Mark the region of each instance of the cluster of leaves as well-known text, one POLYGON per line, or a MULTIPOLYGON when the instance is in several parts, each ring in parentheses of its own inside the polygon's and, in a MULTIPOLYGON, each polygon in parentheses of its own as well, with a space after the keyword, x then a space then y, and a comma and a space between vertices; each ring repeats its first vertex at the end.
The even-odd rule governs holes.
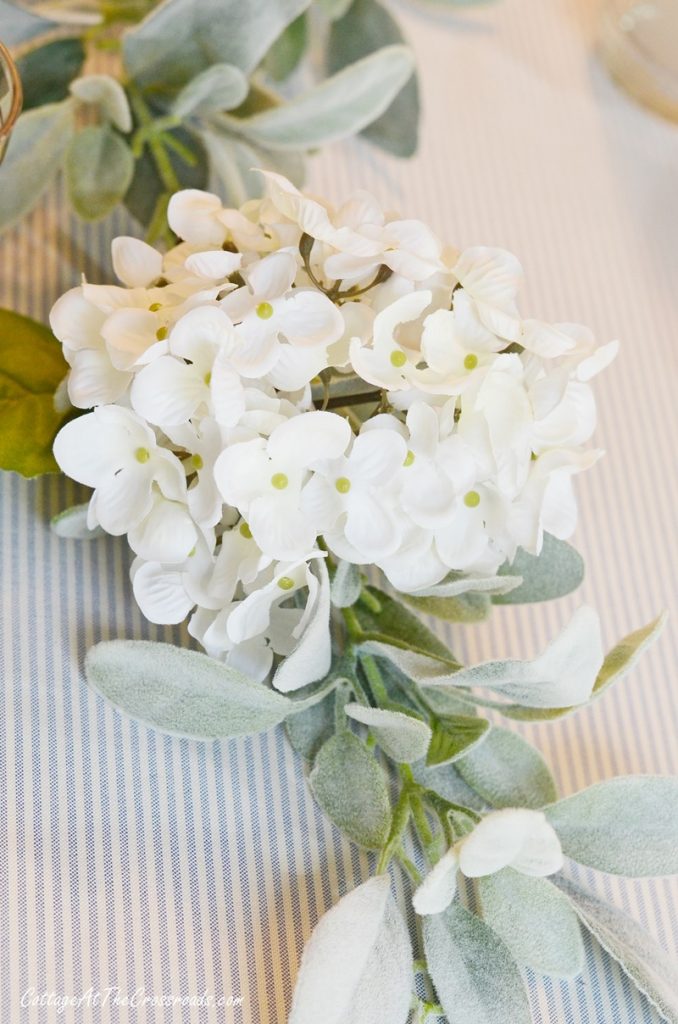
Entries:
POLYGON ((18 120, 1 174, 0 231, 27 213, 57 174, 63 170, 72 207, 85 220, 102 219, 121 201, 154 239, 163 233, 168 196, 182 187, 216 187, 234 206, 259 193, 261 184, 252 167, 276 169, 300 185, 303 180, 305 155, 321 146, 363 132, 373 143, 401 157, 416 151, 419 104, 413 58, 393 17, 378 0, 269 0, 254 5, 233 0, 165 0, 160 5, 143 0, 115 0, 102 6, 93 26, 60 25, 34 17, 18 19, 15 6, 0 0, 0 36, 15 43, 24 91, 24 112, 18 120), (297 70, 315 34, 323 38, 326 80, 286 100, 277 88, 297 70), (118 75, 83 73, 89 47, 99 46, 117 52, 118 75))
MULTIPOLYGON (((89 683, 122 710, 168 732, 208 739, 252 733, 283 722, 292 745, 310 766, 309 782, 317 804, 349 839, 377 855, 376 877, 341 902, 321 921, 305 953, 291 1019, 296 1024, 317 1019, 319 995, 340 985, 345 1013, 334 1014, 337 1024, 392 1024, 406 1018, 411 998, 413 964, 408 932, 382 881, 395 862, 417 882, 421 880, 415 861, 435 864, 448 847, 466 835, 485 812, 508 807, 543 809, 566 853, 580 864, 627 876, 667 874, 678 871, 678 780, 646 777, 614 779, 559 801, 554 781, 541 755, 517 733, 489 723, 477 710, 488 704, 511 719, 550 720, 578 711, 579 706, 554 707, 553 693, 567 693, 568 651, 575 639, 571 627, 533 662, 492 662, 465 668, 433 632, 399 600, 367 583, 354 565, 333 565, 330 591, 336 640, 333 665, 327 677, 293 696, 256 684, 207 656, 162 644, 115 641, 98 644, 85 663, 89 683), (337 937, 375 899, 377 921, 358 960, 352 942, 343 948, 337 937), (489 701, 475 691, 499 693, 504 701, 489 701), (380 1013, 367 993, 378 990, 380 1013)), ((420 998, 416 1005, 420 1020, 433 1008, 453 1020, 526 1023, 530 1016, 519 967, 570 978, 583 969, 582 923, 602 944, 669 1022, 678 1020, 667 956, 631 921, 558 875, 551 880, 522 875, 509 868, 475 882, 479 917, 457 900, 444 912, 421 923, 424 959, 414 965, 441 1005, 420 998)), ((477 620, 501 603, 544 600, 569 592, 582 581, 582 560, 568 544, 549 537, 539 558, 522 554, 512 566, 488 581, 459 576, 450 577, 447 595, 418 608, 453 621, 477 620)), ((604 658, 590 700, 622 678, 663 627, 663 616, 624 639, 604 658)), ((295 659, 313 656, 311 635, 282 665, 295 672, 295 659)))

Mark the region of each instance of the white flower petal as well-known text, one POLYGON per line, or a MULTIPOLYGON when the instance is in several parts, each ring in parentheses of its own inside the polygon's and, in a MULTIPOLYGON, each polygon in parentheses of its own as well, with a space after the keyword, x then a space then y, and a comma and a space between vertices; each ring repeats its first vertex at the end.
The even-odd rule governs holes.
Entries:
POLYGON ((138 287, 147 288, 154 281, 161 276, 163 268, 163 255, 146 243, 136 238, 128 236, 120 236, 113 239, 112 244, 112 259, 114 271, 119 280, 128 287, 138 287))
POLYGON ((178 425, 185 422, 196 412, 200 404, 208 399, 210 394, 209 388, 203 379, 197 375, 194 367, 170 356, 161 356, 138 373, 133 382, 130 394, 132 405, 136 412, 152 423, 162 426, 178 425))
POLYGON ((226 237, 226 229, 219 219, 223 207, 219 197, 211 193, 193 189, 186 189, 176 193, 170 198, 167 214, 169 226, 181 238, 193 244, 208 246, 221 245, 226 237))
POLYGON ((181 568, 169 568, 157 562, 145 562, 133 567, 132 574, 133 589, 136 600, 144 616, 152 622, 159 624, 178 624, 186 618, 194 605, 194 601, 188 596, 183 582, 184 574, 181 568))
POLYGON ((185 505, 178 502, 165 500, 161 495, 156 495, 153 500, 152 507, 144 518, 128 531, 128 541, 135 553, 146 560, 171 564, 183 562, 194 548, 198 539, 197 529, 185 505))
POLYGON ((208 280, 221 281, 240 269, 242 262, 242 254, 219 249, 209 250, 191 254, 185 261, 185 267, 191 273, 208 280))
POLYGON ((82 289, 78 287, 68 291, 59 298, 51 309, 49 318, 50 326, 56 338, 71 350, 104 348, 100 330, 106 317, 100 309, 85 298, 82 289))
POLYGON ((67 381, 69 399, 75 407, 87 409, 116 402, 123 396, 132 378, 131 373, 114 369, 107 352, 83 349, 74 353, 71 359, 71 368, 67 381))
POLYGON ((323 411, 312 411, 293 417, 276 428, 271 435, 268 442, 268 454, 274 462, 305 468, 320 459, 336 459, 344 453, 351 437, 351 430, 347 421, 335 413, 323 411))
POLYGON ((296 502, 278 494, 269 493, 256 498, 251 502, 248 513, 248 524, 255 540, 264 553, 277 560, 292 561, 301 558, 313 547, 316 537, 313 527, 308 522, 296 502))
POLYGON ((526 836, 533 825, 533 815, 539 812, 522 809, 504 809, 490 813, 477 824, 471 833, 458 844, 459 867, 466 877, 480 877, 494 873, 511 864, 523 848, 526 836))
POLYGON ((314 290, 297 290, 285 300, 279 315, 280 330, 293 346, 315 346, 321 344, 328 345, 338 340, 344 332, 344 322, 338 308, 324 295, 314 290))
POLYGON ((392 430, 373 429, 360 434, 354 441, 349 458, 350 477, 377 487, 390 481, 403 465, 407 455, 407 444, 400 434, 392 430))
POLYGON ((297 273, 298 266, 296 257, 291 252, 280 251, 271 254, 258 261, 246 270, 246 277, 250 290, 256 297, 257 302, 278 298, 286 293, 291 287, 297 273))
MULTIPOLYGON (((136 463, 132 463, 113 476, 104 480, 98 485, 93 498, 93 508, 97 521, 107 532, 117 536, 129 531, 149 513, 152 503, 150 475, 146 466, 136 463)), ((145 557, 154 558, 158 556, 152 555, 145 557)))
POLYGON ((394 553, 398 548, 402 535, 402 528, 394 511, 376 497, 360 490, 350 500, 345 528, 346 539, 355 549, 361 553, 363 562, 377 561, 394 553))

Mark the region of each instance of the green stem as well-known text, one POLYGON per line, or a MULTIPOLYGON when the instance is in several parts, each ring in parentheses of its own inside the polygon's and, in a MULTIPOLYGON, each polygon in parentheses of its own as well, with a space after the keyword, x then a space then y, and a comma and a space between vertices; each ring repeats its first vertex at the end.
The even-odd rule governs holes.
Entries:
POLYGON ((389 836, 379 858, 376 870, 378 875, 385 872, 388 866, 400 847, 402 838, 409 823, 410 811, 409 786, 403 785, 394 812, 389 836))
MULTIPOLYGON (((162 138, 157 133, 156 122, 153 117, 151 111, 140 90, 134 83, 128 83, 127 87, 133 109, 139 125, 139 129, 136 138, 143 144, 147 145, 155 164, 159 176, 165 188, 170 194, 179 190, 181 186, 166 149, 162 138)), ((162 119, 157 119, 162 123, 162 119)))
POLYGON ((373 657, 369 655, 360 657, 360 662, 372 692, 378 705, 385 706, 389 704, 390 700, 388 692, 385 686, 379 669, 373 657))

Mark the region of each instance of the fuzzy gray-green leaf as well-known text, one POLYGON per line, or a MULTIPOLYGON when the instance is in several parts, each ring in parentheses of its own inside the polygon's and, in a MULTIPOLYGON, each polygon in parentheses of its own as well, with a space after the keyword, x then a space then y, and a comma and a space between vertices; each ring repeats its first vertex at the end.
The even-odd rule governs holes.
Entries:
POLYGON ((544 812, 558 834, 564 853, 576 861, 599 870, 631 877, 659 876, 678 873, 678 777, 646 776, 616 777, 600 783, 555 803, 544 812))
POLYGON ((423 936, 427 967, 440 1001, 450 1021, 466 1024, 530 1024, 530 1011, 519 969, 503 941, 481 920, 455 901, 441 914, 426 916, 423 920, 423 936))
POLYGON ((639 924, 608 903, 602 901, 559 875, 554 881, 567 896, 583 924, 646 997, 668 1024, 678 1024, 678 967, 674 961, 639 924))
MULTIPOLYGON (((375 0, 354 0, 343 16, 335 21, 331 28, 328 45, 328 72, 334 73, 388 44, 401 44, 404 40, 398 24, 386 8, 375 0)), ((416 152, 418 140, 418 125, 420 113, 417 75, 413 73, 389 106, 381 116, 363 130, 362 134, 376 145, 400 157, 410 157, 416 152)))
POLYGON ((344 608, 355 604, 361 592, 361 580, 359 566, 344 560, 339 560, 331 582, 331 602, 335 607, 344 608))
POLYGON ((411 75, 414 66, 411 52, 405 46, 387 46, 350 66, 290 102, 241 121, 238 127, 242 134, 256 143, 275 150, 312 149, 357 133, 380 116, 411 75))
POLYGON ((431 737, 431 730, 427 723, 416 717, 398 710, 369 707, 356 703, 349 703, 344 710, 351 718, 369 727, 378 745, 388 757, 399 763, 412 763, 421 759, 426 755, 431 737))
POLYGON ((367 849, 380 849, 388 837, 391 821, 391 812, 385 775, 375 758, 352 732, 342 731, 328 740, 319 751, 310 778, 311 789, 317 802, 334 824, 352 840, 367 849))
POLYGON ((531 603, 549 600, 563 596, 575 590, 582 582, 585 570, 582 556, 569 544, 546 533, 540 554, 535 556, 520 549, 513 561, 502 566, 499 570, 500 575, 522 576, 523 580, 521 585, 504 594, 494 596, 492 600, 496 604, 510 604, 531 603))
POLYGON ((476 879, 476 884, 484 919, 503 940, 518 963, 539 972, 562 978, 572 978, 582 971, 584 961, 584 948, 577 916, 566 897, 545 878, 533 877, 506 868, 498 872, 476 879))
POLYGON ((98 220, 106 216, 124 197, 134 177, 134 160, 130 148, 123 138, 106 125, 84 127, 71 141, 66 156, 65 174, 70 200, 77 213, 86 220, 98 220))
POLYGON ((73 133, 73 102, 69 99, 58 103, 45 105, 26 112, 20 116, 13 130, 12 137, 2 167, 2 186, 0 190, 0 231, 15 223, 35 206, 43 193, 60 170, 68 146, 73 133))
POLYGON ((486 737, 491 727, 487 719, 469 715, 449 715, 439 717, 434 726, 426 762, 428 766, 436 766, 454 762, 467 753, 486 737))
POLYGON ((551 774, 540 753, 516 733, 494 726, 483 741, 466 755, 455 762, 454 767, 465 782, 494 808, 515 807, 541 808, 556 799, 557 791, 551 774))
POLYGON ((97 644, 89 651, 85 661, 85 672, 89 684, 117 709, 161 731, 191 738, 210 739, 256 734, 281 722, 290 711, 291 701, 284 696, 203 654, 167 644, 144 641, 114 640, 97 644))

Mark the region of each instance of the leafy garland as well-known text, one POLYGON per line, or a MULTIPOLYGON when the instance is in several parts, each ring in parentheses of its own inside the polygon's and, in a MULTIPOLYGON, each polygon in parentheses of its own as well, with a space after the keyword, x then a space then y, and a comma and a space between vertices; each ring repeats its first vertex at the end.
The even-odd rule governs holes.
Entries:
POLYGON ((170 195, 181 188, 216 186, 235 206, 260 193, 261 182, 250 168, 269 167, 302 184, 305 173, 305 155, 323 145, 361 132, 375 145, 404 158, 416 151, 419 105, 413 58, 392 15, 376 0, 270 0, 264 5, 231 0, 115 0, 85 8, 84 25, 67 20, 68 4, 61 24, 26 14, 6 0, 0 0, 0 38, 13 41, 24 89, 24 114, 19 118, 3 168, 0 195, 0 232, 28 213, 59 172, 63 172, 72 209, 85 220, 101 220, 121 202, 146 229, 150 241, 166 234, 166 210, 170 195), (330 78, 287 100, 279 90, 303 63, 305 55, 316 43, 325 50, 321 62, 330 78), (109 53, 117 74, 86 74, 85 66, 89 53, 109 53))

